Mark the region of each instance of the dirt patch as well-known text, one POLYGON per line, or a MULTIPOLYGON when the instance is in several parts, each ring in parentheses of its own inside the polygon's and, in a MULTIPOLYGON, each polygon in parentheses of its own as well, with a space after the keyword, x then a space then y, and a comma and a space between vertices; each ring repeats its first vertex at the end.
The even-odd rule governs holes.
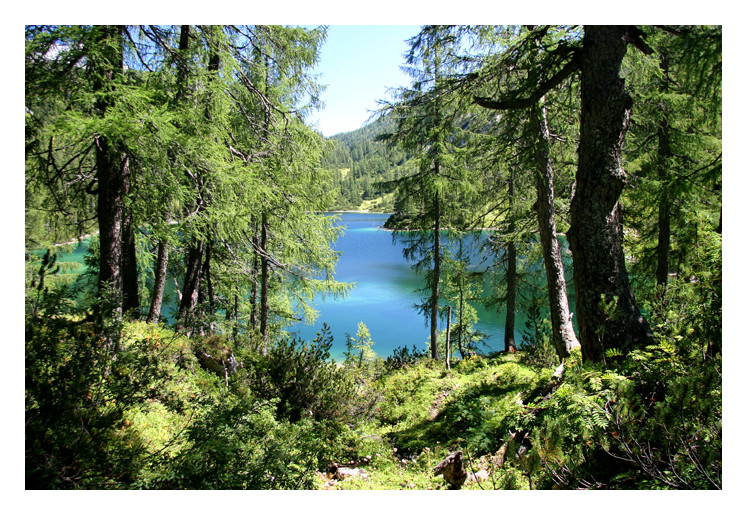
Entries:
POLYGON ((451 388, 451 389, 441 392, 438 395, 431 406, 429 410, 429 420, 433 420, 437 417, 440 412, 441 407, 446 399, 456 388, 451 388))

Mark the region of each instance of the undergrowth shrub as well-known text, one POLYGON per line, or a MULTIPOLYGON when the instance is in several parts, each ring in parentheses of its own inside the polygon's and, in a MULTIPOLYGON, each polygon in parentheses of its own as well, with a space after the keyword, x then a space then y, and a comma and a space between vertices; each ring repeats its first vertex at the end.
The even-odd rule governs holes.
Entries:
POLYGON ((414 364, 418 361, 426 357, 426 351, 420 351, 413 345, 411 351, 405 346, 397 347, 392 351, 392 355, 385 358, 384 363, 385 368, 389 371, 397 370, 414 364))
POLYGON ((542 314, 542 302, 533 296, 527 306, 525 314, 526 318, 525 324, 526 330, 520 332, 522 336, 521 353, 522 362, 533 369, 554 368, 559 364, 557 353, 553 341, 551 321, 542 314))
POLYGON ((329 351, 334 340, 326 323, 315 339, 309 342, 293 337, 282 339, 269 346, 266 353, 248 353, 241 355, 240 359, 244 364, 241 374, 237 374, 236 381, 242 382, 257 399, 275 402, 277 419, 295 422, 308 418, 334 425, 341 426, 349 422, 353 387, 350 377, 330 359, 329 351))
POLYGON ((186 445, 176 456, 167 458, 161 476, 146 485, 150 487, 174 489, 300 489, 311 488, 313 484, 313 472, 319 465, 319 450, 324 448, 323 436, 317 431, 315 422, 309 418, 293 423, 275 418, 276 407, 274 402, 254 399, 224 391, 221 395, 207 399, 200 417, 191 424, 186 434, 186 445))
POLYGON ((617 351, 608 351, 608 363, 617 363, 611 370, 600 364, 587 364, 567 367, 563 382, 553 394, 527 405, 517 425, 528 431, 530 447, 525 453, 512 459, 536 488, 564 487, 569 488, 721 489, 721 380, 720 359, 704 358, 699 344, 692 340, 660 338, 656 344, 632 351, 624 357, 617 351))
MULTIPOLYGON (((156 396, 170 373, 161 356, 162 352, 151 339, 143 337, 123 338, 121 349, 113 350, 97 332, 92 322, 86 321, 86 313, 60 302, 57 295, 47 292, 36 299, 38 308, 27 312, 26 321, 25 442, 26 488, 108 488, 126 486, 136 476, 145 454, 145 447, 122 437, 120 429, 127 424, 126 411, 132 406, 156 396)), ((116 322, 109 329, 124 335, 127 325, 122 322, 116 322)))

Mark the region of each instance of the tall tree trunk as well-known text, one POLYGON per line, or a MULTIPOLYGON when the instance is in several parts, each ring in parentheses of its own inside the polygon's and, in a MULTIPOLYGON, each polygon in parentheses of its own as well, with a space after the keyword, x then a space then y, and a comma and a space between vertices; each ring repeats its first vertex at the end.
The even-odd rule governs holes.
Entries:
MULTIPOLYGON (((111 140, 103 134, 97 134, 96 139, 96 165, 98 196, 97 201, 97 213, 100 243, 98 290, 98 297, 107 304, 99 307, 98 318, 101 325, 106 318, 113 316, 118 319, 122 316, 123 302, 123 233, 125 221, 125 198, 130 167, 129 158, 116 142, 111 140)), ((122 28, 117 26, 103 26, 96 29, 101 52, 90 60, 88 69, 93 74, 93 90, 97 97, 94 107, 98 115, 103 117, 112 105, 111 97, 108 93, 123 70, 123 42, 122 28)))
MULTIPOLYGON (((184 277, 184 283, 178 318, 178 326, 182 331, 191 324, 195 309, 198 304, 203 293, 201 289, 201 280, 203 276, 203 270, 206 243, 201 234, 198 238, 193 236, 187 247, 186 266, 184 277)), ((179 84, 178 94, 182 95, 186 89, 188 78, 188 64, 186 58, 189 42, 189 26, 182 26, 180 37, 179 84)), ((220 57, 217 51, 211 47, 208 62, 208 72, 218 72, 220 67, 220 57)), ((204 180, 196 170, 194 175, 187 174, 187 180, 191 182, 199 196, 204 185, 204 180)), ((205 103, 204 116, 207 121, 211 121, 211 97, 209 93, 205 103)), ((217 30, 214 26, 207 26, 207 33, 217 30)), ((210 41, 209 46, 214 43, 210 41)))
POLYGON ((158 245, 157 256, 154 271, 155 278, 152 292, 150 308, 147 318, 147 323, 155 323, 159 321, 161 314, 164 291, 167 273, 168 259, 168 247, 165 239, 160 239, 158 245))
POLYGON ((262 339, 262 347, 261 351, 264 356, 267 351, 268 323, 268 315, 269 305, 268 301, 269 285, 269 265, 267 257, 268 234, 267 217, 266 213, 262 213, 260 243, 263 253, 260 259, 261 265, 261 279, 260 302, 260 332, 262 339))
POLYGON ((450 347, 451 339, 451 329, 452 307, 448 306, 447 322, 446 327, 446 343, 445 354, 446 352, 445 361, 447 370, 450 370, 451 346, 450 347))
POLYGON ((627 274, 622 244, 622 207, 618 201, 626 178, 621 161, 622 146, 628 125, 632 100, 625 90, 624 81, 619 76, 622 60, 632 33, 632 27, 618 26, 586 26, 581 61, 581 112, 580 137, 575 193, 571 203, 571 226, 568 234, 572 250, 577 298, 577 316, 583 357, 585 361, 598 362, 604 360, 605 351, 612 348, 627 349, 650 342, 652 338, 650 327, 637 307, 627 274), (606 310, 602 303, 603 298, 615 307, 606 310))
MULTIPOLYGON (((147 323, 155 323, 160 320, 168 268, 169 248, 166 238, 159 238, 154 273, 154 283, 151 296, 151 302, 147 319, 147 323)), ((190 25, 181 25, 177 62, 177 91, 174 101, 177 105, 183 101, 188 85, 188 59, 186 54, 189 48, 189 41, 190 25)), ((175 167, 176 153, 173 148, 168 148, 167 153, 170 163, 175 167)), ((180 306, 183 298, 179 289, 177 279, 173 278, 180 306)), ((167 213, 162 213, 164 226, 167 222, 167 213)))
MULTIPOLYGON (((238 346, 239 342, 238 338, 240 326, 239 328, 240 321, 239 318, 239 295, 234 293, 233 300, 233 304, 232 308, 233 312, 233 321, 234 323, 232 333, 233 337, 234 345, 238 346)), ((227 313, 231 312, 231 309, 227 308, 227 313)))
POLYGON ((186 260, 186 267, 178 318, 180 329, 184 329, 191 321, 191 318, 198 303, 204 250, 204 242, 199 240, 193 242, 188 246, 186 260))
MULTIPOLYGON (((259 253, 255 250, 253 257, 252 266, 252 284, 250 292, 250 303, 251 307, 250 316, 250 326, 252 330, 256 330, 259 326, 258 307, 258 290, 260 286, 261 277, 260 266, 261 268, 259 253)), ((252 245, 254 249, 258 248, 260 244, 260 241, 256 234, 259 230, 255 224, 255 234, 252 238, 252 245)))
MULTIPOLYGON (((267 211, 262 211, 260 242, 262 253, 260 260, 261 287, 260 296, 260 317, 261 351, 262 355, 267 355, 268 335, 269 287, 268 238, 268 220, 267 211)), ((266 97, 269 93, 270 71, 270 65, 269 56, 265 54, 264 63, 264 94, 266 97)), ((266 137, 269 137, 270 121, 269 111, 264 111, 264 123, 263 127, 266 137)))
MULTIPOLYGON (((516 352, 515 336, 514 332, 516 308, 516 279, 517 275, 516 260, 516 247, 515 242, 511 239, 508 243, 507 253, 506 292, 506 314, 505 323, 504 346, 505 352, 516 352)), ((514 211, 515 199, 515 171, 511 169, 508 185, 509 215, 509 225, 508 229, 509 233, 512 237, 515 231, 514 211)))
POLYGON ((187 53, 189 49, 190 31, 190 25, 181 25, 180 29, 179 50, 177 62, 177 88, 176 101, 178 102, 182 100, 186 94, 188 88, 189 76, 189 61, 187 53))
POLYGON ((98 187, 97 214, 99 226, 100 249, 98 290, 100 297, 106 298, 113 303, 112 310, 121 316, 122 310, 122 275, 121 271, 122 255, 122 228, 124 221, 124 204, 122 180, 122 169, 129 166, 128 160, 121 162, 112 155, 114 153, 108 140, 103 136, 99 136, 96 147, 97 179, 98 187))
POLYGON ((537 211, 540 239, 547 278, 553 339, 557 354, 561 360, 568 356, 571 350, 580 345, 573 329, 569 307, 561 253, 556 231, 554 203, 554 174, 549 155, 550 136, 544 100, 543 98, 534 109, 534 120, 538 138, 535 152, 538 168, 536 175, 537 211))
MULTIPOLYGON (((658 286, 666 286, 668 281, 671 230, 670 225, 670 201, 667 180, 669 173, 670 160, 672 156, 668 118, 665 105, 661 105, 663 116, 658 129, 658 140, 657 173, 660 186, 660 195, 658 209, 658 230, 656 278, 658 286)), ((669 73, 669 65, 667 56, 662 54, 660 66, 663 74, 661 91, 666 94, 668 90, 669 73)))
POLYGON ((206 300, 208 301, 209 314, 212 316, 215 312, 215 301, 213 284, 211 274, 212 246, 209 242, 205 244, 205 260, 203 266, 203 283, 205 287, 204 289, 207 296, 206 300))
POLYGON ((439 360, 437 327, 438 319, 439 295, 440 270, 441 266, 441 244, 440 240, 441 224, 441 202, 438 192, 434 196, 435 221, 434 226, 433 261, 433 270, 431 302, 430 328, 431 356, 434 360, 439 360))
POLYGON ((666 286, 668 282, 671 229, 670 224, 670 201, 668 187, 666 183, 668 172, 666 163, 671 155, 669 135, 669 126, 664 120, 659 128, 659 145, 658 152, 659 156, 658 171, 658 178, 662 186, 660 191, 660 195, 658 209, 658 224, 657 259, 656 278, 658 286, 666 286))
POLYGON ((464 299, 463 288, 460 287, 459 304, 459 309, 458 322, 459 326, 458 333, 458 349, 460 353, 462 359, 464 359, 466 355, 464 348, 463 336, 464 334, 463 312, 464 306, 464 299))
MULTIPOLYGON (((202 277, 200 290, 206 298, 208 309, 209 321, 210 319, 208 330, 211 334, 215 329, 215 322, 213 318, 215 311, 215 298, 211 272, 212 250, 212 246, 210 242, 205 243, 205 255, 202 270, 202 277)), ((201 300, 201 304, 205 301, 201 300)))
MULTIPOLYGON (((123 299, 123 309, 130 316, 135 318, 139 317, 139 308, 140 310, 138 277, 135 238, 132 213, 127 209, 125 213, 122 234, 122 277, 123 299)), ((129 178, 129 174, 126 175, 125 194, 128 194, 130 189, 129 178)))

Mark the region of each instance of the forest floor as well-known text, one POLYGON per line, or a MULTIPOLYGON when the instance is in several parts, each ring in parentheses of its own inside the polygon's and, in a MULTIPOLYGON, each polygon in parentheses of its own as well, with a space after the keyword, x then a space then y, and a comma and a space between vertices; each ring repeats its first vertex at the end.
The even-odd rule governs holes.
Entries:
POLYGON ((380 396, 380 401, 371 419, 359 428, 364 432, 359 450, 363 454, 357 459, 344 464, 334 463, 326 470, 317 472, 317 488, 343 490, 428 490, 447 489, 449 485, 442 476, 434 474, 434 467, 453 452, 461 450, 467 477, 462 489, 495 489, 503 480, 501 445, 504 427, 510 425, 510 416, 523 406, 520 400, 522 395, 547 379, 548 373, 539 373, 522 364, 518 354, 492 358, 472 357, 457 363, 448 371, 441 364, 426 361, 386 374, 378 379, 373 386, 380 396))

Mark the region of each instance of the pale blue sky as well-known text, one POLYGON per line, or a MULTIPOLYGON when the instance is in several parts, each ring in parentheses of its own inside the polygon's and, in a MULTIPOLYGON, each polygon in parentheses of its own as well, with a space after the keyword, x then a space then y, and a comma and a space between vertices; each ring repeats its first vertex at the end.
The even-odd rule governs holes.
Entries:
POLYGON ((410 79, 400 68, 404 63, 404 54, 409 48, 406 40, 416 35, 421 27, 417 25, 329 25, 327 39, 322 47, 320 61, 315 70, 320 75, 319 82, 328 86, 322 97, 325 107, 309 116, 308 121, 317 126, 326 137, 353 130, 362 126, 377 107, 377 100, 387 98, 387 88, 410 85, 410 79))

